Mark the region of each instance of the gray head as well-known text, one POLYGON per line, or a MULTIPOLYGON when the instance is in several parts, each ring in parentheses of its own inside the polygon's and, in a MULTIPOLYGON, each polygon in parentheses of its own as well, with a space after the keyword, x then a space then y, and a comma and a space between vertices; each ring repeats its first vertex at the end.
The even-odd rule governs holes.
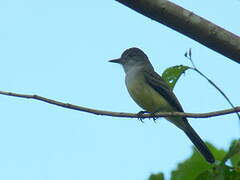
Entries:
POLYGON ((111 60, 109 62, 117 63, 122 65, 125 71, 126 72, 133 67, 135 68, 141 66, 149 65, 151 66, 150 62, 147 56, 141 49, 135 47, 127 49, 123 52, 120 58, 111 60))

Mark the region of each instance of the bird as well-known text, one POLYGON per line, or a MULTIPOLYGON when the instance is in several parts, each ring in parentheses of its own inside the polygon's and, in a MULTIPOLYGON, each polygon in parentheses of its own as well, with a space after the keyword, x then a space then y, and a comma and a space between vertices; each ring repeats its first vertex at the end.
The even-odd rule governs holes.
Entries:
MULTIPOLYGON (((136 47, 131 47, 133 48, 126 49, 122 54, 120 58, 114 59, 109 61, 109 62, 121 64, 125 72, 125 83, 128 91, 132 99, 143 109, 148 112, 153 114, 159 112, 184 112, 183 108, 175 95, 173 91, 170 87, 154 69, 147 55, 140 49, 136 47)), ((186 118, 187 117, 167 117, 165 118, 183 131, 192 142, 208 163, 214 163, 215 161, 214 156, 200 137, 197 133, 191 126, 186 118)))

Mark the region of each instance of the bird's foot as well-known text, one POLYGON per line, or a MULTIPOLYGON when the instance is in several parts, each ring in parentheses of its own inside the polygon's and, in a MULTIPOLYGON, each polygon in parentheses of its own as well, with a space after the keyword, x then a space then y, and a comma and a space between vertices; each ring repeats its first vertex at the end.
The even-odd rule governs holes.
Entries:
POLYGON ((158 117, 156 117, 155 112, 152 113, 150 113, 150 115, 149 119, 151 119, 152 118, 155 124, 158 117))
POLYGON ((139 120, 143 123, 145 122, 143 120, 144 118, 142 115, 149 112, 145 111, 140 111, 137 113, 138 119, 139 120))

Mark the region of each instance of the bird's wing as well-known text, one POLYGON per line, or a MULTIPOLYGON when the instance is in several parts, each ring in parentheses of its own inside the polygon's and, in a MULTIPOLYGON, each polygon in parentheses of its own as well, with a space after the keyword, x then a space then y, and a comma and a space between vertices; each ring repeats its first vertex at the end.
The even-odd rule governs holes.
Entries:
MULTIPOLYGON (((145 69, 144 71, 144 75, 147 82, 154 89, 169 102, 171 106, 175 107, 177 111, 182 112, 183 112, 183 109, 181 105, 169 86, 162 78, 160 78, 162 77, 152 70, 145 69)), ((179 121, 175 119, 173 119, 169 120, 186 133, 186 134, 193 143, 202 154, 209 163, 213 163, 215 161, 214 157, 211 152, 205 144, 200 137, 190 125, 185 117, 182 118, 183 121, 179 121)))
POLYGON ((151 87, 157 91, 160 95, 164 97, 166 101, 170 103, 170 105, 174 107, 177 111, 182 112, 183 112, 183 109, 177 98, 172 91, 168 84, 162 79, 160 75, 159 75, 154 71, 148 71, 147 69, 145 70, 144 71, 144 75, 147 82, 151 87))

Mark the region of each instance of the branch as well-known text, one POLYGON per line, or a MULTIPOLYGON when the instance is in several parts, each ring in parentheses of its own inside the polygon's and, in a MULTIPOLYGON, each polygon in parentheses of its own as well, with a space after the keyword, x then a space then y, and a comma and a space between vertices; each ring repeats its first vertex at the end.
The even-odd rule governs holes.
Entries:
POLYGON ((200 43, 217 52, 229 58, 238 63, 240 63, 240 37, 224 29, 189 11, 169 1, 165 0, 115 0, 138 12, 144 15, 177 31, 200 43))
POLYGON ((237 112, 240 112, 240 106, 232 109, 228 109, 214 112, 204 113, 199 114, 195 113, 191 113, 173 112, 165 112, 153 114, 144 114, 140 116, 137 114, 132 113, 114 112, 106 111, 93 109, 75 105, 54 100, 40 96, 36 95, 31 95, 15 93, 3 91, 0 91, 0 94, 10 96, 18 97, 20 98, 33 99, 41 101, 58 106, 65 108, 84 112, 91 113, 97 115, 102 115, 115 117, 134 118, 142 118, 165 117, 176 116, 194 118, 207 118, 212 117, 229 114, 237 112))
MULTIPOLYGON (((193 61, 192 56, 191 47, 188 52, 185 53, 185 57, 190 60, 191 63, 193 67, 191 67, 189 68, 197 72, 198 73, 208 81, 213 87, 217 89, 222 96, 226 99, 232 108, 236 108, 235 107, 233 104, 224 92, 210 79, 204 74, 199 70, 198 70, 193 61)), ((240 116, 238 112, 236 112, 237 115, 239 120, 240 120, 240 116)))

